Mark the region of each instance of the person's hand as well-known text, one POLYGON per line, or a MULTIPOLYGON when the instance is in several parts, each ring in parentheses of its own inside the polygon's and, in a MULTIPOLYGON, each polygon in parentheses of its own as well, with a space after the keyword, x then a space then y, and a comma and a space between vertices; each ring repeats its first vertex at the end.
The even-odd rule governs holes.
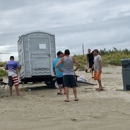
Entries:
POLYGON ((60 69, 61 72, 64 72, 64 70, 60 69))
POLYGON ((22 66, 20 64, 18 70, 21 70, 22 66))

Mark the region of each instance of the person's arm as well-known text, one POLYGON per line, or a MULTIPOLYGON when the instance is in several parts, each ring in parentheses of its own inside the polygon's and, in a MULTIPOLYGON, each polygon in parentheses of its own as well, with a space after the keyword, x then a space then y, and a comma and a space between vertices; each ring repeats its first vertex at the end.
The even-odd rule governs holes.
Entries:
POLYGON ((88 55, 87 53, 86 60, 86 64, 88 68, 89 59, 88 55))
POLYGON ((100 66, 100 70, 99 70, 101 74, 102 72, 102 60, 99 61, 100 66))
POLYGON ((54 68, 53 69, 54 75, 56 75, 56 72, 54 68))
POLYGON ((73 57, 73 61, 76 65, 76 69, 75 67, 74 71, 77 71, 80 66, 79 62, 74 58, 73 57))
POLYGON ((53 70, 55 76, 56 74, 55 69, 55 65, 53 60, 53 70))
POLYGON ((100 69, 99 70, 101 74, 102 72, 102 59, 100 55, 99 55, 98 59, 99 61, 100 69))
POLYGON ((62 73, 64 71, 60 68, 60 64, 63 63, 64 59, 65 58, 60 58, 62 59, 58 62, 57 67, 62 73))
POLYGON ((21 69, 22 66, 20 64, 18 69, 21 69))
POLYGON ((21 65, 19 65, 18 61, 17 63, 17 67, 20 71, 21 68, 21 65))
POLYGON ((8 70, 8 66, 6 62, 5 69, 6 70, 8 70))
POLYGON ((94 68, 94 63, 92 67, 90 70, 91 73, 94 68))

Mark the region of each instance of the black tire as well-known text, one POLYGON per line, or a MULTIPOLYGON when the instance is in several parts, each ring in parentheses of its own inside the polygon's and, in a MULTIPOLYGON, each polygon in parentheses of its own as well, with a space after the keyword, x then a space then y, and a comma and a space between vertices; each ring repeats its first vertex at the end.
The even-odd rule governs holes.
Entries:
POLYGON ((58 85, 56 80, 54 80, 53 83, 53 88, 58 89, 58 85))
POLYGON ((52 86, 53 84, 53 82, 51 81, 45 81, 45 84, 49 86, 52 86))

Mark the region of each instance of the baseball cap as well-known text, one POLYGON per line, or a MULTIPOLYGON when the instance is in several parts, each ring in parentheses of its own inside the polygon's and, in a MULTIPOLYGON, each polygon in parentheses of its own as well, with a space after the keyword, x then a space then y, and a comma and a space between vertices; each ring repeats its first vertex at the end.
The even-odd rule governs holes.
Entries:
POLYGON ((61 53, 62 54, 64 53, 62 51, 58 51, 57 54, 58 57, 61 53))
POLYGON ((98 49, 96 49, 92 52, 96 51, 95 52, 99 53, 98 49))

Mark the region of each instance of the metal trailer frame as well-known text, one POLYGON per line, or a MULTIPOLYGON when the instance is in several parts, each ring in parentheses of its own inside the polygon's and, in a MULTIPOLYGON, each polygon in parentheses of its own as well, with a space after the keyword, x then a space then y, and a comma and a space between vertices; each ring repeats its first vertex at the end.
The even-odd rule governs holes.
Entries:
MULTIPOLYGON (((49 77, 42 77, 41 80, 36 82, 37 77, 34 77, 30 80, 31 79, 27 80, 26 78, 26 81, 20 81, 19 84, 23 84, 21 85, 28 84, 30 82, 33 84, 38 83, 42 83, 43 82, 43 78, 44 80, 46 85, 51 86, 54 88, 58 88, 56 81, 56 76, 55 76, 50 80, 45 79, 47 78, 51 78, 49 77), (27 83, 27 81, 28 81, 28 82, 27 83)), ((91 86, 96 85, 98 84, 95 84, 87 82, 77 81, 78 76, 74 76, 76 77, 76 82, 79 83, 90 85, 93 85, 91 86)), ((7 84, 8 86, 8 83, 6 83, 2 80, 4 79, 0 79, 0 87, 4 89, 7 84)), ((38 77, 38 79, 39 79, 39 78, 38 77)))

